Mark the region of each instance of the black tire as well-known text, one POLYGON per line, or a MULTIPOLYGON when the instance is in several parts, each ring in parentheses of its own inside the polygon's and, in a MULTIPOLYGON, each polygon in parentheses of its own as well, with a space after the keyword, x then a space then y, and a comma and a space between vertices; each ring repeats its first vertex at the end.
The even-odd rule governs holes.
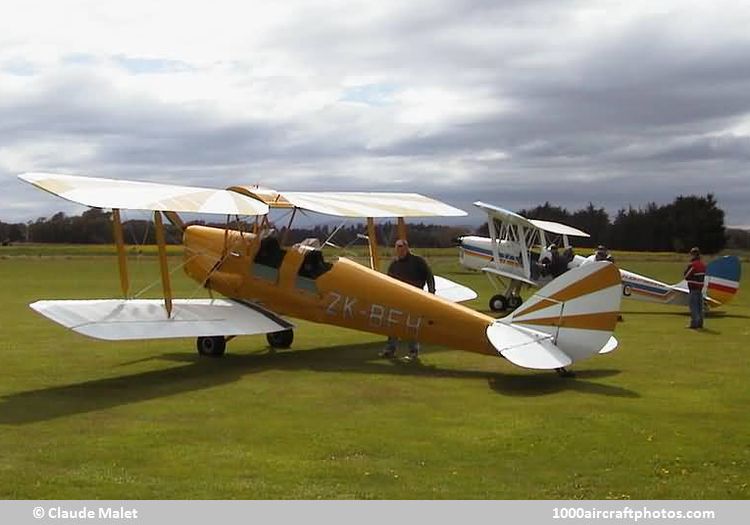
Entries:
POLYGON ((508 304, 509 308, 514 310, 520 306, 523 302, 523 300, 520 296, 516 295, 512 295, 508 300, 508 304))
POLYGON ((294 337, 294 333, 292 329, 276 332, 266 334, 267 341, 270 346, 275 349, 286 349, 292 346, 294 337))
POLYGON ((224 355, 226 348, 226 340, 224 336, 209 336, 207 337, 198 337, 196 343, 197 350, 200 355, 212 357, 220 357, 224 355))
POLYGON ((489 307, 491 311, 497 312, 501 312, 507 310, 508 306, 508 302, 505 296, 500 294, 497 294, 492 297, 489 302, 489 307))

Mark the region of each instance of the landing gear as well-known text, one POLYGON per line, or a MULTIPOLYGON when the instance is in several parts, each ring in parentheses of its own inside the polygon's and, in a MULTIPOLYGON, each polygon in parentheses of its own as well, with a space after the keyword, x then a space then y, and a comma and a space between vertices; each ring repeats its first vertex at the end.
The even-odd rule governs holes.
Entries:
POLYGON ((514 295, 506 296, 501 294, 497 294, 492 297, 489 302, 489 306, 492 311, 501 312, 509 309, 513 310, 517 308, 522 304, 523 300, 519 295, 514 295))
POLYGON ((206 337, 198 337, 196 343, 197 350, 200 355, 214 357, 220 357, 224 355, 226 348, 227 339, 223 336, 208 336, 206 337))
POLYGON ((270 346, 275 349, 287 349, 292 345, 294 337, 294 333, 292 329, 276 332, 266 334, 267 341, 270 346))
POLYGON ((489 307, 491 311, 497 312, 501 312, 507 310, 508 306, 508 301, 504 295, 498 294, 492 297, 489 302, 489 307))
POLYGON ((571 378, 575 377, 575 373, 563 367, 562 367, 555 369, 558 375, 563 378, 571 378))

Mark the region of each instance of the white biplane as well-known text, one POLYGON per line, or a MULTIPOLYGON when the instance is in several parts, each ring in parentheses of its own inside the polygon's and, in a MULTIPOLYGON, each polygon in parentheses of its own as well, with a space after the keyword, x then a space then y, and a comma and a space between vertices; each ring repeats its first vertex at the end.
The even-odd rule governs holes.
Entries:
POLYGON ((594 263, 566 273, 543 288, 512 315, 499 320, 456 303, 476 296, 473 291, 447 280, 438 283, 435 295, 379 273, 374 217, 398 217, 399 238, 407 238, 404 217, 466 215, 463 211, 418 194, 392 193, 278 192, 253 186, 236 186, 223 190, 42 173, 25 173, 20 178, 55 195, 89 206, 113 209, 114 238, 117 248, 122 299, 42 300, 30 305, 36 312, 82 335, 108 340, 196 337, 200 355, 223 356, 227 341, 239 335, 265 334, 271 347, 288 348, 293 342, 293 326, 284 316, 502 357, 521 367, 562 370, 575 361, 613 350, 618 345, 613 335, 620 304, 620 275, 610 263, 594 263), (371 268, 342 257, 325 257, 319 244, 308 243, 286 246, 272 234, 266 217, 248 231, 184 224, 178 213, 187 212, 264 217, 272 207, 292 210, 306 210, 339 217, 367 217, 371 268), (153 210, 164 300, 135 299, 131 293, 119 209, 153 210), (163 229, 163 215, 183 231, 184 271, 200 286, 223 295, 226 299, 173 299, 163 229))
MULTIPOLYGON (((543 286, 560 273, 593 262, 594 256, 584 257, 572 253, 571 238, 589 238, 588 234, 570 226, 554 222, 526 218, 511 211, 478 201, 475 205, 487 213, 490 238, 478 236, 465 236, 458 239, 460 263, 467 268, 483 271, 498 293, 490 299, 489 306, 492 311, 503 311, 516 308, 523 302, 519 292, 523 286, 538 287, 543 286), (544 264, 552 261, 553 255, 550 247, 555 244, 562 266, 558 271, 554 271, 554 264, 544 264)), ((684 280, 671 285, 621 268, 622 294, 625 298, 665 304, 687 305, 689 296, 687 284, 684 280)), ((729 302, 738 291, 741 271, 740 259, 735 256, 723 256, 708 263, 704 293, 706 304, 712 308, 729 302)))

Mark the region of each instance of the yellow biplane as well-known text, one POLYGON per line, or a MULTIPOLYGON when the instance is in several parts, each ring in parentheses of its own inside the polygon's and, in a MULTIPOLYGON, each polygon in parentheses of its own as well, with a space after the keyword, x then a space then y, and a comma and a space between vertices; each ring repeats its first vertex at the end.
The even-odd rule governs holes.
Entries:
POLYGON ((51 193, 80 204, 113 210, 114 237, 118 254, 122 299, 67 300, 41 300, 30 305, 36 312, 82 335, 108 340, 196 337, 200 355, 223 356, 227 341, 239 335, 265 334, 271 347, 288 348, 293 342, 293 325, 282 316, 323 323, 489 355, 500 355, 520 367, 561 370, 576 361, 615 349, 618 341, 612 336, 620 306, 620 274, 612 264, 604 262, 588 264, 567 272, 544 287, 506 318, 497 319, 458 304, 477 295, 469 289, 446 279, 437 279, 436 295, 380 274, 374 220, 383 217, 398 218, 398 238, 406 238, 405 217, 462 216, 463 211, 415 193, 278 192, 253 186, 235 186, 224 190, 45 173, 23 173, 19 178, 51 193), (286 246, 269 230, 268 208, 286 208, 292 211, 304 210, 341 217, 367 218, 371 268, 344 257, 326 257, 316 242, 286 246), (131 298, 125 248, 120 217, 120 209, 153 210, 164 299, 148 300, 131 298), (184 267, 188 276, 224 299, 177 299, 172 297, 164 234, 164 217, 183 231, 184 267), (251 232, 195 225, 186 226, 178 213, 202 213, 257 217, 251 232))

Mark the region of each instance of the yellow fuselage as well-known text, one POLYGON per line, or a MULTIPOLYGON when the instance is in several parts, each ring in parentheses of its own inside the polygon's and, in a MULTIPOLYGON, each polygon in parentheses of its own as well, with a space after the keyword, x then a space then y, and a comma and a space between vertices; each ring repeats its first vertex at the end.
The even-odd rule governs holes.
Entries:
POLYGON ((457 349, 492 355, 498 355, 486 337, 486 329, 495 319, 491 317, 433 295, 344 258, 331 260, 324 271, 312 278, 304 276, 303 263, 309 262, 310 249, 295 247, 286 248, 278 268, 256 261, 261 244, 260 239, 253 234, 200 226, 190 226, 185 231, 185 270, 190 277, 227 297, 254 301, 279 314, 306 320, 435 344, 457 349))

